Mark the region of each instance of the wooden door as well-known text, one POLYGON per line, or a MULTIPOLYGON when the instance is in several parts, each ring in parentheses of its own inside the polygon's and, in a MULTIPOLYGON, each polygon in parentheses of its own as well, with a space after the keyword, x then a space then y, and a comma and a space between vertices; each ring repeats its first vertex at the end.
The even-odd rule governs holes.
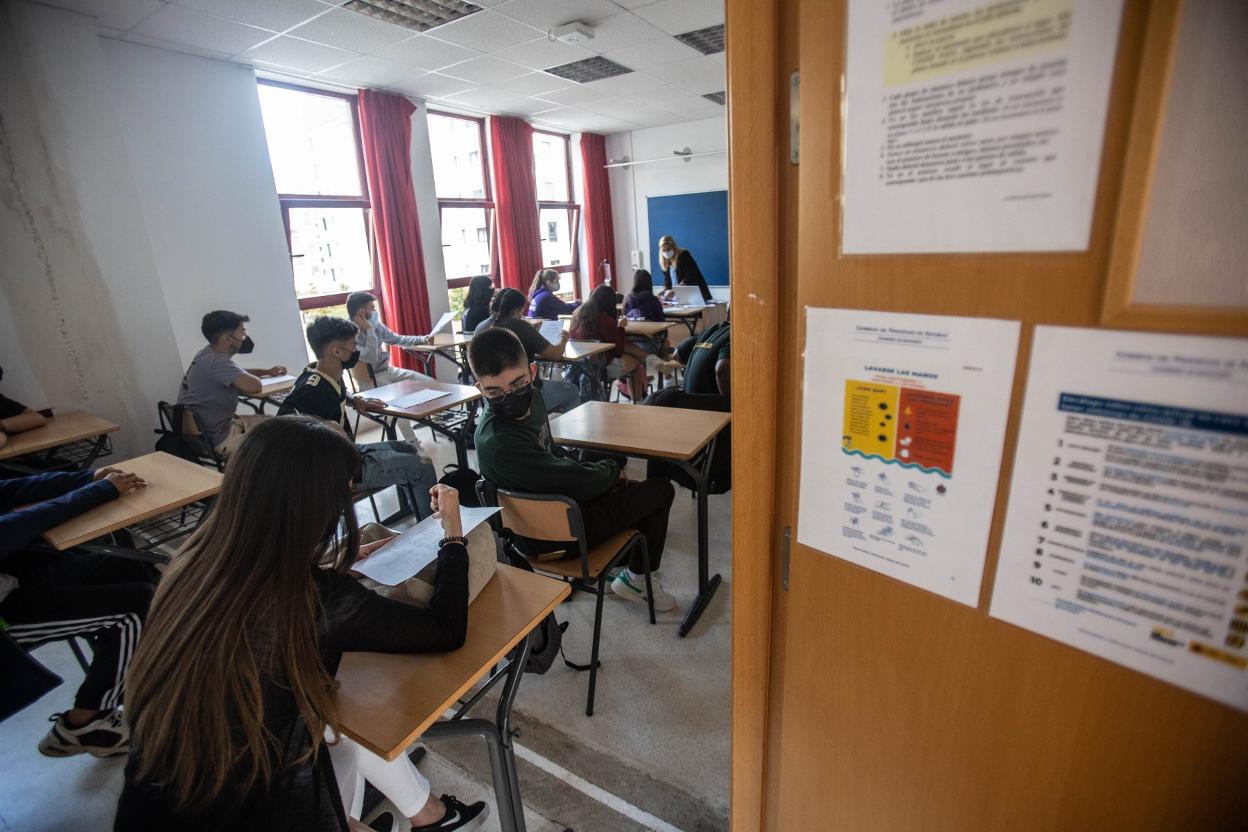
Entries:
POLYGON ((1089 249, 1081 252, 1049 254, 839 256, 841 167, 841 97, 847 16, 843 0, 727 0, 734 338, 734 685, 732 822, 734 831, 1248 829, 1248 715, 988 617, 1033 328, 1036 324, 1135 327, 1174 332, 1248 334, 1245 310, 1134 308, 1128 300, 1179 7, 1177 0, 1126 0, 1120 29, 1089 249), (785 528, 794 529, 802 448, 800 408, 805 308, 837 307, 1013 319, 1024 322, 1008 430, 979 605, 969 608, 794 543, 786 573, 780 556, 785 528), (789 164, 789 74, 800 69, 800 165, 789 164))

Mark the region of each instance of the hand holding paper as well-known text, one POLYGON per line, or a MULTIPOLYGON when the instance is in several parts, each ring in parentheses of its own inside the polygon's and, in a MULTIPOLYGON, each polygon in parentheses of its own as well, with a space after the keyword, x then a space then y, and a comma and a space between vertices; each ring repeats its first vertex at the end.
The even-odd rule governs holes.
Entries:
MULTIPOLYGON (((460 535, 453 535, 450 531, 444 530, 441 518, 433 516, 424 519, 418 524, 392 539, 362 562, 357 561, 356 571, 385 585, 395 586, 414 576, 437 558, 439 541, 445 536, 467 536, 479 525, 499 510, 498 508, 459 508, 461 527, 460 535)), ((438 505, 442 505, 444 497, 440 497, 438 505)))

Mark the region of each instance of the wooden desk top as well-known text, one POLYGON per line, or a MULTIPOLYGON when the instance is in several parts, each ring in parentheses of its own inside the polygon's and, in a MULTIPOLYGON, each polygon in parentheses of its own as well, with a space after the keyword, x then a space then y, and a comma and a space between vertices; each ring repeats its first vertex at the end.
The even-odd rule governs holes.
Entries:
POLYGON ((613 350, 615 346, 614 343, 594 341, 578 341, 567 341, 562 358, 558 359, 538 359, 543 361, 572 362, 583 360, 613 350))
POLYGON ((287 374, 285 375, 260 379, 262 385, 260 393, 257 396, 261 398, 290 390, 298 378, 293 375, 287 374))
POLYGON ((223 474, 219 472, 162 452, 150 454, 111 465, 125 472, 138 474, 148 482, 147 487, 110 501, 45 532, 42 537, 59 550, 64 550, 165 512, 216 494, 220 491, 223 474))
POLYGON ((656 322, 652 321, 636 320, 630 320, 625 327, 625 334, 632 336, 636 336, 653 337, 678 325, 677 322, 671 321, 656 322))
POLYGON ((472 338, 472 334, 454 333, 440 333, 434 336, 433 344, 403 348, 417 352, 431 352, 443 349, 460 347, 469 343, 472 338))
POLYGON ((583 404, 564 414, 551 418, 552 438, 559 444, 593 448, 631 455, 688 461, 704 448, 730 421, 730 413, 592 401, 583 404))
POLYGON ((418 419, 425 418, 472 401, 481 397, 480 392, 475 387, 437 381, 432 379, 426 379, 401 381, 364 391, 361 395, 367 398, 375 398, 388 403, 424 389, 433 389, 445 391, 450 395, 443 396, 423 402, 413 407, 388 407, 382 411, 386 415, 418 419))
POLYGON ((0 460, 16 457, 66 444, 83 439, 91 438, 119 430, 119 425, 105 419, 80 411, 71 411, 56 415, 48 420, 47 425, 28 431, 10 435, 8 443, 0 451, 0 460))
POLYGON ((665 316, 681 318, 700 317, 708 307, 674 306, 664 306, 663 311, 665 316))
POLYGON ((338 687, 336 693, 341 731, 368 749, 390 761, 397 757, 515 646, 570 594, 570 587, 563 582, 500 564, 493 577, 469 607, 467 639, 463 648, 447 654, 412 654, 346 653, 337 674, 338 687))

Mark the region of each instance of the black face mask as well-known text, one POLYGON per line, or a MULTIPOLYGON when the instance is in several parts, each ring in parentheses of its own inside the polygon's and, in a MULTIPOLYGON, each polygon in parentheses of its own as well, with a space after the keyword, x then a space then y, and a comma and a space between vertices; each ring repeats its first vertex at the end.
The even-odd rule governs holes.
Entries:
POLYGON ((343 369, 350 370, 357 364, 360 357, 360 350, 357 349, 352 352, 350 358, 342 362, 343 369))
POLYGON ((238 349, 238 354, 248 354, 253 352, 255 344, 253 340, 250 336, 246 336, 241 343, 238 349))
POLYGON ((501 416, 509 419, 518 420, 524 418, 530 411, 533 392, 533 387, 531 383, 525 385, 522 389, 509 392, 500 397, 488 400, 491 408, 501 416))

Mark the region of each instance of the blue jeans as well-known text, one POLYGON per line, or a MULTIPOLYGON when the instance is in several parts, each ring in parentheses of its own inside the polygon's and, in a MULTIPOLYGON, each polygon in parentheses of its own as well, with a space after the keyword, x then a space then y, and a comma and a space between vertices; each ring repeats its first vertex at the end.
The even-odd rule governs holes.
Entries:
POLYGON ((359 484, 362 488, 371 489, 403 484, 410 484, 415 493, 416 507, 420 517, 427 517, 432 512, 429 491, 438 479, 433 465, 421 457, 418 445, 405 441, 386 441, 357 446, 361 456, 361 476, 359 484))

